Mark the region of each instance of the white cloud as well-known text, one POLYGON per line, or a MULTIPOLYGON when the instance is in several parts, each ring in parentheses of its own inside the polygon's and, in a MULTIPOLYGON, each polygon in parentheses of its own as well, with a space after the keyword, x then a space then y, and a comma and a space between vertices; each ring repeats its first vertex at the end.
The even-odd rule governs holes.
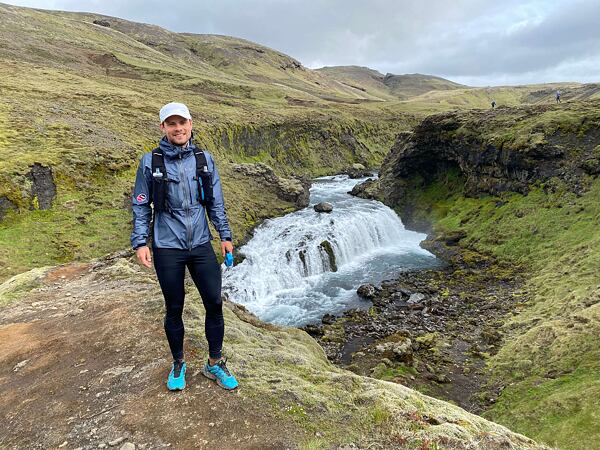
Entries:
POLYGON ((174 31, 223 34, 246 38, 286 53, 312 68, 323 65, 359 65, 371 67, 385 73, 428 73, 478 85, 560 81, 600 81, 598 66, 600 59, 600 28, 596 23, 600 13, 600 3, 596 0, 507 0, 500 2, 489 0, 430 0, 418 2, 406 0, 229 0, 180 0, 174 4, 162 1, 78 0, 12 0, 13 4, 45 8, 99 12, 131 20, 157 24, 174 31))

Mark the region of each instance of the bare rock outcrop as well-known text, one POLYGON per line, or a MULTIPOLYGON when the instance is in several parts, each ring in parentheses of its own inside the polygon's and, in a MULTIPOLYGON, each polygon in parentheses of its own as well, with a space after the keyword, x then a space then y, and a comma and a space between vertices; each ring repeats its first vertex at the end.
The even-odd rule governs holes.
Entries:
POLYGON ((276 189, 277 196, 283 200, 293 202, 299 209, 308 206, 309 200, 309 194, 310 180, 303 178, 285 178, 277 176, 271 167, 263 163, 249 163, 247 164, 234 164, 233 170, 246 176, 252 178, 257 182, 270 186, 274 186, 276 189))

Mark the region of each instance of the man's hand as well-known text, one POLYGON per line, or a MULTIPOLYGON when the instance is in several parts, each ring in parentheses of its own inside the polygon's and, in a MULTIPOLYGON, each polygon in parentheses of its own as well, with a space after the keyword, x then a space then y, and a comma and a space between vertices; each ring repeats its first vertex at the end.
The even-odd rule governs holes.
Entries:
POLYGON ((226 252, 233 253, 233 247, 234 249, 232 242, 228 241, 221 241, 222 256, 225 257, 226 252))
POLYGON ((151 265, 152 258, 150 250, 148 246, 141 246, 143 247, 139 247, 136 251, 136 255, 140 263, 146 267, 150 269, 151 265))

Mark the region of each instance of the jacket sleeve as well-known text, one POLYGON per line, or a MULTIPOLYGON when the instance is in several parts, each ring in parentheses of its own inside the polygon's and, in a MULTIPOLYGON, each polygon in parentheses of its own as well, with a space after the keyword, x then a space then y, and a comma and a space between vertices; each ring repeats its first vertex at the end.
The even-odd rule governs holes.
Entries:
POLYGON ((152 181, 150 171, 145 169, 145 163, 146 157, 142 157, 137 171, 134 189, 132 197, 133 229, 131 236, 131 244, 134 250, 140 247, 147 245, 150 228, 150 224, 152 216, 152 210, 150 205, 151 201, 151 197, 152 181))
POLYGON ((212 173, 213 193, 214 200, 211 206, 207 207, 209 218, 220 236, 221 240, 227 240, 232 239, 232 234, 227 217, 222 188, 219 173, 211 154, 210 157, 213 167, 212 173))

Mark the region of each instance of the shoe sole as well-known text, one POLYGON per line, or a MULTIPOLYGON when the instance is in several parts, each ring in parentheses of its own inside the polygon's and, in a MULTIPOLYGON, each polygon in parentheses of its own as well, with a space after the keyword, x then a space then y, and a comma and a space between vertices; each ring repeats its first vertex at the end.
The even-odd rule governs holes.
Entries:
POLYGON ((233 390, 237 389, 238 386, 231 388, 224 385, 221 382, 215 375, 207 371, 203 368, 201 372, 204 376, 211 380, 216 381, 217 385, 226 390, 233 390))

